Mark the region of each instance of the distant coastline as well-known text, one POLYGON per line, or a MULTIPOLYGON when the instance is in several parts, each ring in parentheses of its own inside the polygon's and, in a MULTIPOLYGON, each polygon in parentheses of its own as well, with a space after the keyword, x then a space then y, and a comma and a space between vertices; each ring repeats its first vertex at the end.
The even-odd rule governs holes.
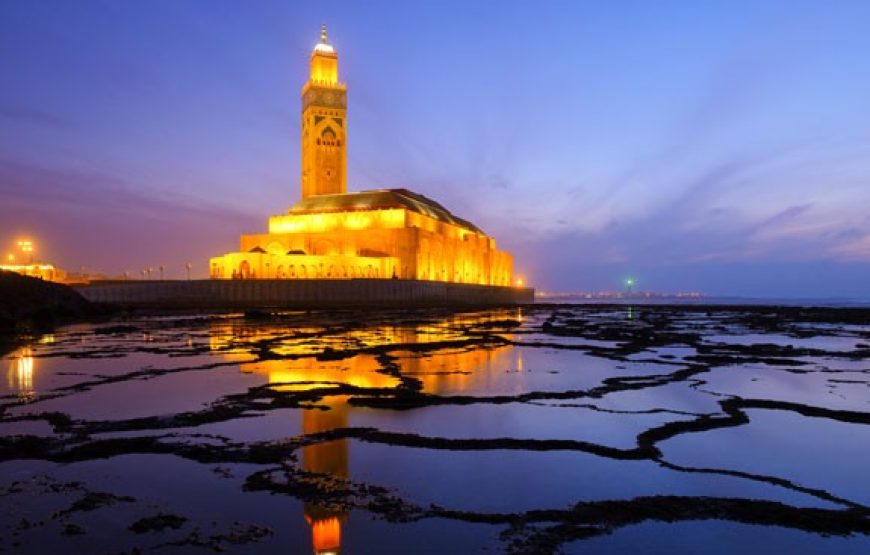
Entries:
POLYGON ((683 304, 716 305, 790 306, 860 308, 870 308, 870 299, 861 299, 841 297, 804 298, 800 297, 759 297, 737 296, 710 296, 698 292, 682 293, 665 293, 647 292, 625 293, 604 292, 594 293, 560 292, 556 293, 544 292, 536 292, 535 299, 536 303, 573 304, 683 304))

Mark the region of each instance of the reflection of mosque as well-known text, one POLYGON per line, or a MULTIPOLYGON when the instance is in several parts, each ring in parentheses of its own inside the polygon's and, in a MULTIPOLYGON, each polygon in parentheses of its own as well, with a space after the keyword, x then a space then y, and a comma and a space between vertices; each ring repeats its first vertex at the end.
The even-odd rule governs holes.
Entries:
MULTIPOLYGON (((312 530, 312 540, 314 552, 318 554, 339 553, 341 545, 341 526, 347 516, 345 512, 332 509, 313 503, 304 504, 305 518, 312 530)), ((303 467, 305 471, 329 475, 341 479, 348 479, 348 440, 339 440, 303 447, 303 467)), ((347 405, 342 401, 329 404, 329 410, 303 410, 303 433, 311 434, 336 428, 346 427, 348 423, 347 405)))
MULTIPOLYGON (((211 329, 211 348, 222 351, 227 358, 239 360, 241 371, 268 375, 269 383, 281 384, 275 389, 291 391, 315 388, 331 383, 341 383, 370 388, 386 388, 398 385, 398 379, 379 372, 381 365, 373 355, 360 354, 348 359, 336 361, 320 361, 312 357, 295 359, 242 362, 251 358, 245 344, 288 332, 286 328, 274 329, 262 325, 248 326, 217 325, 211 329)), ((477 348, 465 350, 435 351, 437 361, 411 356, 397 360, 403 373, 413 375, 422 382, 424 390, 435 393, 447 390, 458 392, 475 388, 480 382, 488 380, 495 371, 503 372, 507 365, 522 368, 520 354, 509 345, 490 349, 477 348)), ((365 335, 367 340, 385 344, 417 344, 441 341, 446 325, 464 325, 521 316, 516 310, 508 314, 495 312, 469 318, 459 316, 430 327, 401 327, 379 328, 358 332, 348 332, 346 336, 365 335)), ((305 503, 305 518, 311 527, 313 549, 316 554, 339 553, 341 548, 341 529, 348 516, 345 512, 313 503, 305 503)), ((302 455, 303 470, 343 479, 349 478, 349 440, 337 440, 304 447, 302 455)), ((328 406, 328 410, 310 409, 302 410, 302 432, 310 434, 348 426, 353 408, 346 403, 347 397, 343 395, 324 398, 319 404, 328 406)), ((296 344, 284 344, 274 349, 285 355, 312 354, 312 343, 301 341, 296 344)))

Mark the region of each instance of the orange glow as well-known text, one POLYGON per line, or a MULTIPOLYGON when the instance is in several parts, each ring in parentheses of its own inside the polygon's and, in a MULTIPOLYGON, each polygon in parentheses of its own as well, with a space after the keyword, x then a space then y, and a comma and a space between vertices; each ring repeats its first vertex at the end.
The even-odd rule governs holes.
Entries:
POLYGON ((347 193, 346 175, 347 141, 346 86, 339 82, 337 52, 328 41, 325 26, 311 57, 309 78, 302 90, 301 145, 301 200, 287 212, 269 218, 268 233, 241 235, 239 251, 211 258, 208 262, 212 279, 405 279, 511 287, 513 283, 513 257, 496 248, 495 240, 470 223, 458 218, 434 201, 406 190, 382 190, 347 193))
POLYGON ((7 374, 8 385, 10 389, 18 392, 19 399, 29 399, 33 397, 35 392, 33 380, 34 376, 34 357, 31 349, 26 347, 18 350, 10 364, 9 370, 7 374))
MULTIPOLYGON (((323 361, 313 357, 326 346, 358 345, 361 341, 371 346, 433 343, 462 337, 466 327, 512 317, 522 320, 522 309, 489 312, 484 316, 460 314, 416 328, 384 327, 346 331, 335 337, 324 336, 312 342, 309 336, 325 331, 322 327, 294 328, 292 335, 273 346, 275 353, 292 358, 253 361, 249 343, 288 334, 286 328, 267 329, 228 324, 215 324, 210 328, 209 347, 231 361, 237 361, 241 372, 264 374, 275 389, 284 391, 305 390, 341 383, 364 388, 396 388, 401 382, 400 378, 382 373, 382 364, 375 355, 361 354, 343 360, 323 361)), ((509 345, 490 349, 437 350, 425 357, 399 355, 398 363, 402 373, 421 379, 424 391, 453 393, 476 389, 511 366, 523 371, 523 361, 519 351, 509 345)), ((309 502, 304 504, 304 518, 311 527, 313 552, 323 555, 340 552, 342 528, 348 513, 332 507, 309 502)), ((349 478, 350 443, 347 439, 305 445, 302 450, 302 469, 342 480, 349 478)), ((302 410, 302 433, 308 435, 349 426, 354 409, 348 402, 348 395, 326 395, 317 402, 328 410, 310 409, 302 410)))
POLYGON ((515 282, 517 287, 523 287, 524 285, 524 280, 522 277, 518 277, 515 282))
POLYGON ((10 253, 7 255, 7 259, 9 263, 13 263, 15 259, 15 258, 14 254, 10 253))
POLYGON ((341 523, 338 517, 333 517, 323 520, 315 520, 307 519, 312 528, 312 535, 314 551, 318 554, 335 553, 339 551, 341 543, 341 523))
POLYGON ((3 270, 18 273, 22 275, 33 277, 49 281, 66 282, 66 273, 62 270, 50 264, 32 264, 8 264, 4 265, 0 264, 0 270, 3 270))
POLYGON ((311 58, 310 67, 310 78, 313 83, 325 85, 334 85, 338 84, 338 69, 337 56, 333 53, 322 50, 315 50, 311 58))
POLYGON ((30 240, 17 240, 17 245, 22 252, 28 253, 32 253, 34 250, 34 243, 30 240))

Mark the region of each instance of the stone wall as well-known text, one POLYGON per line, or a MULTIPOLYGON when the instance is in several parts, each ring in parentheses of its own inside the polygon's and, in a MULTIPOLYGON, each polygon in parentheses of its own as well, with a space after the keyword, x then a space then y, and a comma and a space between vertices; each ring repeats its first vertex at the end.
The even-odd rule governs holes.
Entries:
POLYGON ((501 287, 426 281, 382 279, 368 279, 256 280, 131 281, 112 281, 96 282, 74 288, 84 297, 93 302, 142 307, 183 308, 311 307, 370 306, 374 307, 488 305, 524 304, 534 302, 534 290, 530 288, 501 287))

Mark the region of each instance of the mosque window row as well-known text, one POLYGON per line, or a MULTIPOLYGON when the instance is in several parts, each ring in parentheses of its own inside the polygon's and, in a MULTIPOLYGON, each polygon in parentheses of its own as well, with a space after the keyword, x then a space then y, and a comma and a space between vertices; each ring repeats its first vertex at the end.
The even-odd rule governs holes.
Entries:
MULTIPOLYGON (((246 259, 239 264, 238 269, 232 272, 231 279, 257 279, 258 277, 280 279, 317 279, 322 278, 331 279, 376 278, 384 277, 379 268, 372 265, 330 265, 325 268, 323 264, 315 265, 280 265, 276 267, 274 275, 258 276, 256 271, 246 259)), ((220 268, 215 265, 212 269, 213 277, 222 277, 220 268)))

